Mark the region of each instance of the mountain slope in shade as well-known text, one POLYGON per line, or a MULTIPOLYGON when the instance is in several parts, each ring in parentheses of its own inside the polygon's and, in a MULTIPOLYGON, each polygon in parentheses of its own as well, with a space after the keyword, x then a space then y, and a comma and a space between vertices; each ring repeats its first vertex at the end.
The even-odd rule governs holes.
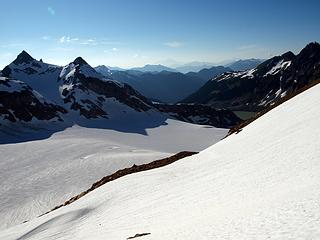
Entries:
POLYGON ((222 66, 212 67, 209 69, 203 69, 198 72, 190 72, 185 74, 171 71, 167 71, 157 72, 158 71, 142 72, 137 70, 119 71, 111 71, 105 67, 101 66, 94 68, 106 77, 109 77, 118 81, 126 83, 132 86, 144 95, 155 100, 170 103, 174 103, 184 98, 200 88, 205 82, 211 78, 231 70, 230 68, 226 68, 222 66))
POLYGON ((198 77, 190 76, 181 73, 164 71, 160 72, 149 72, 145 73, 128 71, 113 71, 112 78, 118 81, 129 84, 140 92, 145 96, 151 99, 170 103, 174 103, 184 98, 192 93, 202 86, 206 81, 198 77))
POLYGON ((45 63, 41 60, 39 61, 30 56, 26 51, 22 51, 12 63, 5 67, 2 71, 3 76, 12 78, 17 79, 24 82, 30 86, 46 98, 59 104, 62 103, 60 95, 58 89, 58 78, 61 71, 62 67, 57 66, 45 63))
POLYGON ((0 125, 5 124, 9 122, 17 122, 21 121, 25 123, 38 120, 38 121, 45 120, 54 122, 59 121, 63 121, 62 116, 64 114, 67 112, 64 108, 49 102, 45 99, 37 92, 23 82, 17 80, 11 79, 4 77, 0 77, 0 125))
POLYGON ((227 65, 227 67, 228 67, 234 71, 244 71, 252 69, 256 67, 260 64, 266 60, 258 59, 246 59, 244 60, 239 60, 230 64, 227 65))
POLYGON ((217 108, 226 108, 234 110, 255 111, 259 111, 272 104, 281 98, 296 91, 315 80, 320 78, 320 45, 317 43, 309 43, 298 55, 294 55, 291 51, 280 56, 274 57, 264 62, 255 68, 247 71, 239 72, 232 72, 223 74, 209 81, 195 93, 186 98, 183 102, 208 104, 217 108))
POLYGON ((72 204, 26 223, 0 232, 0 239, 103 239, 124 239, 141 234, 147 234, 144 239, 268 239, 317 239, 320 234, 319 226, 320 222, 319 202, 320 194, 320 166, 319 162, 320 154, 319 122, 320 86, 317 85, 274 109, 252 123, 237 134, 232 135, 198 154, 162 168, 130 175, 111 182, 95 190, 72 204))

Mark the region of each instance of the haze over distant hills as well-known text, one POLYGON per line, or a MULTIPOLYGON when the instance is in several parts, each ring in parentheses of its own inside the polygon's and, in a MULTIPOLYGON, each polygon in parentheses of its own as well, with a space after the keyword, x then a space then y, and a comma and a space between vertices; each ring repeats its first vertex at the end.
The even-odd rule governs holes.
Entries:
POLYGON ((230 63, 226 65, 225 66, 230 68, 235 71, 242 71, 249 70, 254 68, 264 61, 266 60, 261 59, 257 59, 251 58, 253 59, 248 59, 240 60, 230 63))
POLYGON ((207 81, 211 78, 225 72, 231 71, 231 69, 222 66, 212 67, 209 69, 203 69, 198 72, 192 72, 185 74, 179 72, 162 70, 167 68, 161 65, 149 65, 141 69, 144 71, 138 70, 142 68, 131 69, 126 71, 112 71, 105 66, 99 66, 95 68, 97 72, 99 72, 105 76, 130 85, 149 98, 158 101, 169 103, 174 103, 186 97, 198 89, 207 81), (158 71, 145 71, 150 70, 160 70, 158 71))
POLYGON ((207 81, 214 76, 217 76, 223 73, 232 71, 232 69, 228 67, 220 66, 213 66, 215 67, 201 69, 200 71, 196 72, 189 72, 185 75, 191 76, 198 77, 206 81, 207 81))
POLYGON ((126 70, 113 70, 103 65, 95 67, 95 70, 107 77, 129 84, 146 96, 157 101, 172 103, 179 101, 183 99, 202 86, 208 80, 225 72, 235 71, 235 69, 249 69, 257 66, 261 61, 257 59, 250 59, 246 60, 240 60, 230 64, 230 67, 218 66, 213 66, 213 64, 202 62, 193 62, 174 68, 170 68, 163 65, 146 65, 142 67, 133 68, 126 70))
POLYGON ((166 71, 173 72, 177 72, 177 70, 172 68, 167 67, 163 65, 158 64, 156 65, 146 64, 148 65, 142 66, 144 67, 140 67, 130 68, 129 70, 145 72, 159 72, 166 71))
POLYGON ((126 83, 132 86, 140 92, 146 96, 154 100, 164 102, 170 103, 174 103, 184 98, 203 85, 207 81, 195 76, 190 76, 183 74, 179 72, 170 72, 166 71, 158 72, 137 72, 131 70, 127 71, 114 71, 112 74, 112 78, 118 81, 126 83))
POLYGON ((102 65, 95 67, 96 70, 102 73, 107 74, 107 70, 125 71, 129 70, 143 72, 159 72, 163 71, 176 72, 180 72, 185 74, 191 72, 198 72, 204 69, 209 69, 213 67, 217 67, 222 66, 234 71, 240 71, 252 69, 265 60, 259 59, 255 59, 246 59, 242 60, 230 61, 226 64, 217 64, 206 62, 202 62, 196 61, 188 63, 182 64, 176 64, 175 66, 169 67, 162 64, 148 64, 142 67, 124 68, 117 67, 113 67, 102 65), (102 68, 107 68, 108 70, 104 69, 102 68))
POLYGON ((216 66, 216 64, 211 63, 207 62, 203 62, 196 61, 188 63, 182 64, 181 64, 175 67, 176 70, 183 73, 193 72, 197 72, 201 70, 206 68, 210 68, 214 66, 216 66))

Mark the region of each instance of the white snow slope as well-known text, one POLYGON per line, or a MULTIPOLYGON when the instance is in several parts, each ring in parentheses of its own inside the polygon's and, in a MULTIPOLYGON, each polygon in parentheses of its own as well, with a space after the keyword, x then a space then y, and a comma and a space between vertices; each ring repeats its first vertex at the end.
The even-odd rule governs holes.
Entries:
POLYGON ((139 233, 151 233, 138 239, 191 239, 320 239, 320 129, 319 124, 320 86, 318 85, 290 100, 266 114, 239 132, 223 140, 198 154, 161 168, 126 176, 109 183, 95 190, 72 204, 26 223, 0 232, 0 239, 125 239, 139 233))
POLYGON ((155 128, 146 129, 146 135, 140 134, 120 132, 112 130, 89 128, 74 126, 56 134, 47 139, 22 143, 0 145, 0 230, 15 225, 31 219, 49 210, 75 195, 87 189, 95 182, 101 178, 123 168, 152 161, 166 157, 183 150, 200 151, 220 140, 227 133, 227 129, 210 128, 206 126, 195 125, 173 120, 167 120, 168 124, 155 128))

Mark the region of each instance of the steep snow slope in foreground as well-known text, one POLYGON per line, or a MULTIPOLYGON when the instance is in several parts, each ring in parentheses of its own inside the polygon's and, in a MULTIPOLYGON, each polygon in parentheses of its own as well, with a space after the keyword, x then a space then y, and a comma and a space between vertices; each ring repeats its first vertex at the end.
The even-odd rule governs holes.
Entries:
POLYGON ((277 239, 320 239, 320 131, 319 124, 320 86, 316 86, 274 109, 235 135, 231 136, 198 154, 162 168, 126 176, 101 187, 72 204, 46 215, 0 233, 0 239, 125 239, 138 233, 152 233, 140 239, 277 239))
POLYGON ((92 183, 103 177, 123 168, 156 160, 184 150, 200 151, 223 138, 227 132, 227 129, 208 128, 204 126, 194 125, 173 120, 167 120, 168 125, 164 125, 157 128, 146 129, 148 135, 129 133, 123 133, 115 131, 91 128, 73 127, 57 133, 45 140, 14 144, 0 145, 0 228, 11 226, 33 218, 45 212, 62 203, 66 200, 90 187, 92 183))

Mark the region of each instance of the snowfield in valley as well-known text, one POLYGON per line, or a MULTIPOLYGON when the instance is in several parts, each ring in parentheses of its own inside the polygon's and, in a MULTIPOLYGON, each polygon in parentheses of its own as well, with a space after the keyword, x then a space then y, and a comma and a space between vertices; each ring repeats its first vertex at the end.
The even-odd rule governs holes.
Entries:
POLYGON ((195 125, 168 119, 166 125, 155 128, 146 129, 146 134, 128 133, 111 130, 74 126, 43 140, 12 144, 0 144, 0 180, 1 184, 0 193, 0 229, 15 225, 31 219, 45 212, 62 203, 71 197, 89 188, 91 184, 103 177, 123 168, 130 167, 134 164, 142 164, 169 156, 183 150, 200 151, 218 141, 226 135, 228 129, 220 129, 204 126, 195 125))
MULTIPOLYGON (((320 239, 320 147, 319 109, 320 101, 320 86, 315 86, 271 111, 248 126, 240 132, 225 139, 198 154, 161 168, 126 176, 109 183, 90 193, 72 204, 18 226, 0 231, 0 239, 126 239, 137 234, 150 233, 141 239, 251 239, 320 239)), ((196 138, 189 141, 196 143, 196 138)))

